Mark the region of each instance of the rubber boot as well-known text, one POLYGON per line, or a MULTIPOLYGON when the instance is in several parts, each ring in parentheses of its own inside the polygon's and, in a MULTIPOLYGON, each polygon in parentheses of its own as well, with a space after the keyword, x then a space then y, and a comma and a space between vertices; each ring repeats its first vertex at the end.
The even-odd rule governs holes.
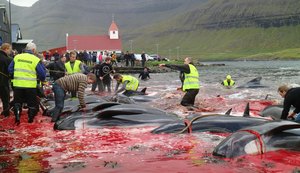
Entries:
POLYGON ((29 108, 28 119, 28 123, 33 123, 34 117, 36 116, 37 112, 35 108, 29 108))
POLYGON ((57 113, 52 112, 51 116, 52 116, 51 122, 55 122, 59 120, 59 114, 57 113))
POLYGON ((14 110, 15 118, 15 122, 18 126, 20 123, 20 114, 21 104, 17 104, 19 103, 15 104, 13 110, 14 110))
POLYGON ((4 115, 4 117, 8 117, 9 115, 9 110, 5 110, 1 112, 1 115, 4 115))

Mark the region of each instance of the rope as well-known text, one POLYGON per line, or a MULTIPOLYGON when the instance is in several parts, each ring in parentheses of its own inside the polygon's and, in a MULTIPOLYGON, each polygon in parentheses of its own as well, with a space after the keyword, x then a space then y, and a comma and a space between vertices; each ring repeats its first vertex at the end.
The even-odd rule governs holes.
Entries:
POLYGON ((260 134, 256 131, 249 129, 244 129, 246 130, 241 130, 239 131, 246 132, 247 132, 254 135, 258 139, 259 143, 260 151, 259 150, 260 154, 263 154, 265 150, 264 149, 264 143, 262 138, 260 134))
POLYGON ((1 72, 0 73, 0 74, 8 78, 11 78, 9 76, 1 72))
POLYGON ((216 114, 211 114, 209 115, 202 115, 195 117, 190 121, 186 120, 184 122, 186 126, 186 127, 177 133, 178 134, 184 133, 187 129, 189 134, 190 133, 192 132, 192 123, 197 120, 203 118, 212 116, 216 116, 216 114))

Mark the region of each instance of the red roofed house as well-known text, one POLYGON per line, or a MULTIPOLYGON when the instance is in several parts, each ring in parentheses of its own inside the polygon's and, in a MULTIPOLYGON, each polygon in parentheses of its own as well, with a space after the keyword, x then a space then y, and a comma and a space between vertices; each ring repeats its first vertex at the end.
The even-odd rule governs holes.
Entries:
POLYGON ((85 50, 90 51, 104 51, 106 50, 110 52, 116 51, 114 52, 121 52, 122 48, 122 42, 119 35, 118 28, 115 22, 113 20, 110 26, 108 35, 70 35, 66 34, 66 49, 67 51, 74 50, 81 51, 85 50))

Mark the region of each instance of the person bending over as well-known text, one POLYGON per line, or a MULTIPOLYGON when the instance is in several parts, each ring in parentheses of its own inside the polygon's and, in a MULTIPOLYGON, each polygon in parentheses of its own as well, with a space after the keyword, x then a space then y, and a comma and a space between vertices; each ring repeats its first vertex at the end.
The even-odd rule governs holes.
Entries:
POLYGON ((123 92, 124 95, 129 96, 133 94, 138 89, 139 83, 138 79, 132 76, 128 75, 115 74, 113 77, 117 82, 115 90, 115 95, 119 93, 123 92), (119 89, 118 89, 120 84, 122 84, 122 87, 119 89))
POLYGON ((290 88, 286 85, 283 85, 278 88, 278 92, 280 95, 280 96, 284 98, 283 108, 281 116, 282 117, 280 118, 285 120, 289 118, 293 119, 295 115, 299 113, 300 111, 300 87, 294 88, 290 88), (291 106, 294 106, 295 108, 293 112, 291 113, 289 113, 291 106))
POLYGON ((78 97, 80 105, 80 107, 83 111, 85 107, 86 107, 84 99, 84 95, 85 89, 86 89, 88 84, 92 84, 96 81, 96 77, 94 73, 90 73, 87 75, 81 73, 77 73, 75 74, 66 76, 59 79, 55 81, 55 82, 52 89, 54 93, 55 99, 55 108, 49 111, 52 118, 51 122, 55 122, 59 119, 59 115, 60 115, 64 107, 64 99, 67 91, 72 92, 78 92, 78 97))

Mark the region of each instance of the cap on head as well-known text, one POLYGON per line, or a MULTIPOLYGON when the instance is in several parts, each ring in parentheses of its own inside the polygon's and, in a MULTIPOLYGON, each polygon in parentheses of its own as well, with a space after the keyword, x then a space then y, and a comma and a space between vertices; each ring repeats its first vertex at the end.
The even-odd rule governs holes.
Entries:
POLYGON ((29 42, 26 46, 26 50, 34 50, 32 49, 36 50, 36 48, 37 48, 35 43, 31 42, 29 42))
POLYGON ((226 79, 231 79, 231 77, 232 76, 228 75, 227 74, 226 79))

